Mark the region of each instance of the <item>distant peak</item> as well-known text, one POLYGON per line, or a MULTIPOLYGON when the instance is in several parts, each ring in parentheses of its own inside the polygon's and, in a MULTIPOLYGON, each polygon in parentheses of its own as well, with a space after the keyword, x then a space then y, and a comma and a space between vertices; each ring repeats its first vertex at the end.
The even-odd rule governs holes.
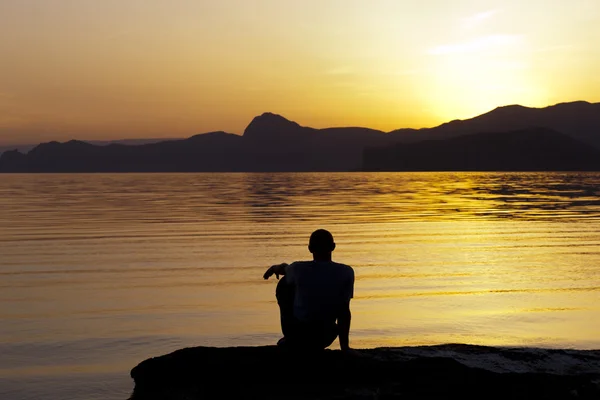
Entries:
POLYGON ((496 108, 475 118, 483 117, 488 116, 509 116, 517 114, 518 115, 528 110, 531 110, 531 108, 516 104, 508 105, 496 107, 496 108))
POLYGON ((258 117, 274 117, 285 118, 281 116, 281 115, 270 112, 265 112, 258 117))
POLYGON ((262 114, 261 115, 254 118, 253 122, 258 120, 259 121, 272 123, 291 124, 296 126, 300 126, 298 124, 294 122, 289 120, 281 115, 269 112, 266 112, 262 114))
POLYGON ((517 104, 512 104, 510 105, 500 106, 495 109, 494 111, 503 110, 505 111, 522 110, 530 108, 528 107, 517 104))
POLYGON ((229 133, 222 131, 211 131, 213 132, 209 132, 196 134, 190 137, 189 139, 198 138, 202 138, 210 136, 222 136, 229 135, 229 133))
POLYGON ((586 107, 592 105, 592 103, 585 101, 574 101, 572 102, 565 102, 556 104, 554 107, 561 108, 569 108, 582 107, 586 107))
POLYGON ((496 107, 499 108, 528 108, 519 104, 509 104, 507 105, 496 107))
POLYGON ((587 101, 580 101, 565 102, 543 107, 529 107, 515 104, 497 107, 494 111, 499 110, 513 110, 536 109, 541 109, 564 108, 572 108, 589 106, 593 104, 587 101))
POLYGON ((79 140, 72 139, 68 141, 63 144, 74 146, 92 146, 94 145, 89 143, 79 140))
POLYGON ((274 138, 278 136, 287 134, 291 132, 296 132, 303 128, 295 122, 291 121, 280 115, 269 112, 265 112, 259 116, 255 117, 244 131, 244 137, 257 138, 255 137, 268 138, 274 138))

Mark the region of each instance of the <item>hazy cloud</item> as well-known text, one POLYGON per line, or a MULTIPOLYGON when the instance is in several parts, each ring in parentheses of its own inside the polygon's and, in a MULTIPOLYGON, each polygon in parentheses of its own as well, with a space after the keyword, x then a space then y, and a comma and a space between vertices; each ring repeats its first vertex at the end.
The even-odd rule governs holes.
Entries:
POLYGON ((431 49, 426 53, 433 55, 442 55, 468 53, 476 53, 518 44, 522 43, 523 37, 522 35, 505 34, 497 34, 480 37, 466 42, 442 45, 431 49))
POLYGON ((473 28, 494 17, 498 13, 498 9, 493 9, 474 14, 463 19, 462 23, 465 28, 473 28))

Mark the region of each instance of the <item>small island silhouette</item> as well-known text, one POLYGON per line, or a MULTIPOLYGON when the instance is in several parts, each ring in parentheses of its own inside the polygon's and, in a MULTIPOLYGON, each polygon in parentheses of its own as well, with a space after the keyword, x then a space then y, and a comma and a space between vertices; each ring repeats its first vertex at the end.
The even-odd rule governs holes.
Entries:
POLYGON ((5 151, 0 157, 0 172, 245 172, 366 171, 539 171, 600 170, 600 104, 579 101, 542 108, 515 106, 500 107, 490 112, 468 120, 456 120, 434 128, 418 129, 404 129, 388 132, 356 127, 316 129, 302 126, 279 115, 268 113, 255 117, 245 130, 243 136, 224 132, 214 132, 196 135, 186 139, 142 142, 134 144, 113 143, 108 145, 99 145, 77 140, 43 143, 24 153, 15 150, 5 151))

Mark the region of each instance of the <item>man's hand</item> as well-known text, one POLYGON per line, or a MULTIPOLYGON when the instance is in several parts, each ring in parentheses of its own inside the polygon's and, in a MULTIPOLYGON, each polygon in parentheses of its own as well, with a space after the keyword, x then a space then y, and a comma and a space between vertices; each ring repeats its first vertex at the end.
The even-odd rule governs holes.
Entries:
POLYGON ((288 265, 287 263, 281 263, 283 264, 274 265, 267 269, 263 276, 265 280, 269 279, 271 276, 275 274, 277 279, 279 279, 279 275, 285 275, 286 269, 288 265))

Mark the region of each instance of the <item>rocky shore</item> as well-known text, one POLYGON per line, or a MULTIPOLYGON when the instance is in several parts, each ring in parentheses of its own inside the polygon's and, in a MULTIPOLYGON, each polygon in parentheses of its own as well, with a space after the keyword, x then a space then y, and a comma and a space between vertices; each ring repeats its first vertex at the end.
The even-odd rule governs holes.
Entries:
POLYGON ((561 350, 522 348, 504 348, 463 345, 365 349, 350 353, 328 350, 318 354, 301 354, 285 352, 273 346, 226 348, 199 347, 183 349, 170 354, 145 360, 130 372, 136 386, 130 400, 187 399, 414 399, 454 398, 459 399, 600 399, 600 350, 561 350))

